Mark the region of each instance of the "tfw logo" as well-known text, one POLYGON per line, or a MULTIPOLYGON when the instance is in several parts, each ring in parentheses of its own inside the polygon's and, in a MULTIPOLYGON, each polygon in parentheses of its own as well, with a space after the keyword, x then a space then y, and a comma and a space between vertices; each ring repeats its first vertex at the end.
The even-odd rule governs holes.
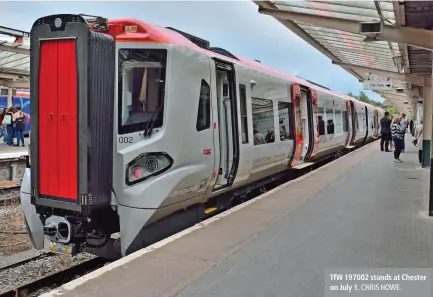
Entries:
POLYGON ((210 155, 211 153, 211 149, 205 149, 204 151, 203 149, 203 154, 206 155, 210 155))

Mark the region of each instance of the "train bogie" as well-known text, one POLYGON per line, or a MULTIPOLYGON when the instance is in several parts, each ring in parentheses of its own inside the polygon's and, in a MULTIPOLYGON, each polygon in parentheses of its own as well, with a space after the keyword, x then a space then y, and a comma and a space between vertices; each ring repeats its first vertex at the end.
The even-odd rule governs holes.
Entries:
MULTIPOLYGON (((39 145, 31 154, 32 164, 25 177, 32 183, 23 183, 22 190, 23 204, 28 225, 36 246, 40 247, 41 230, 56 243, 75 244, 76 252, 85 249, 92 253, 108 257, 128 254, 193 224, 222 208, 229 207, 235 197, 241 197, 252 189, 260 187, 292 170, 310 166, 324 158, 331 157, 352 146, 362 144, 375 133, 372 117, 377 125, 378 111, 350 97, 338 94, 309 82, 268 68, 260 63, 246 60, 219 48, 213 48, 204 40, 172 28, 162 28, 133 20, 115 20, 107 23, 103 18, 84 22, 81 16, 60 15, 41 19, 45 28, 52 28, 59 18, 70 30, 65 33, 59 27, 53 37, 71 33, 75 25, 87 32, 99 31, 100 37, 115 40, 112 71, 105 71, 98 87, 105 98, 104 104, 112 106, 101 108, 109 120, 99 118, 100 129, 92 130, 96 123, 91 124, 87 134, 81 134, 78 144, 77 172, 81 174, 85 167, 106 168, 103 173, 95 175, 95 184, 89 187, 76 186, 77 197, 90 198, 101 203, 99 207, 82 208, 82 198, 65 209, 60 193, 48 195, 51 203, 46 204, 38 189, 40 178, 38 169, 44 163, 40 148, 43 132, 32 135, 32 147, 39 145), (76 231, 85 226, 93 226, 65 237, 58 237, 65 225, 76 231), (107 139, 109 133, 114 139, 109 143, 97 144, 98 139, 107 139), (111 159, 101 166, 101 156, 108 158, 107 151, 111 159), (110 179, 103 182, 96 178, 110 174, 110 179), (46 217, 40 223, 36 218, 39 214, 46 217), (27 192, 32 194, 31 204, 27 192)), ((94 71, 86 74, 87 82, 81 80, 76 111, 85 124, 95 107, 86 99, 92 82, 100 73, 94 71)), ((45 107, 38 98, 41 90, 35 87, 32 108, 38 123, 43 120, 45 107)), ((33 62, 32 85, 41 84, 41 78, 36 70, 44 65, 33 62)), ((55 170, 51 177, 62 184, 67 182, 55 170)), ((69 49, 78 57, 83 56, 82 48, 69 49)), ((78 186, 84 177, 77 175, 78 186)), ((52 96, 53 103, 57 104, 56 98, 52 96)), ((37 33, 31 38, 39 38, 37 33)))

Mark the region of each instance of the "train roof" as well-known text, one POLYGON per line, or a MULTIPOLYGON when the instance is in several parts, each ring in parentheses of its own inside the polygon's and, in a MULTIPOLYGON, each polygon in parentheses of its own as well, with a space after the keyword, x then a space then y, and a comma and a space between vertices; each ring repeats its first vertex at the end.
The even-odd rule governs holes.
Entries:
POLYGON ((171 44, 179 45, 188 47, 198 51, 205 52, 207 55, 225 60, 267 73, 305 86, 325 93, 339 97, 345 100, 351 100, 358 104, 369 106, 375 108, 379 108, 356 99, 347 95, 341 94, 309 81, 272 68, 261 63, 261 62, 244 58, 220 48, 211 47, 208 41, 181 31, 170 27, 165 28, 160 26, 144 22, 140 20, 131 18, 121 18, 117 19, 108 20, 109 28, 108 34, 114 36, 118 42, 149 42, 171 44))

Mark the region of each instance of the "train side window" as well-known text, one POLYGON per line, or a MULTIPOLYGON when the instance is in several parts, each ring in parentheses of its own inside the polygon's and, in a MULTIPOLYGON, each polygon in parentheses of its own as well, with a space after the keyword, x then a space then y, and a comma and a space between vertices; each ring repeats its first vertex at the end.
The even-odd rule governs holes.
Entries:
POLYGON ((246 91, 246 87, 244 84, 240 84, 239 86, 240 100, 241 121, 241 127, 242 143, 245 144, 249 142, 248 135, 248 125, 247 114, 246 91))
POLYGON ((326 125, 324 119, 324 108, 322 107, 318 107, 318 115, 317 113, 318 120, 318 124, 317 122, 318 127, 317 128, 319 132, 320 137, 321 136, 325 135, 325 129, 326 125))
POLYGON ((343 132, 344 122, 342 115, 342 111, 340 110, 335 110, 335 134, 339 134, 343 132))
POLYGON ((287 102, 280 102, 282 101, 278 102, 278 110, 279 122, 280 140, 283 141, 291 139, 291 130, 290 123, 289 108, 290 104, 287 102))
POLYGON ((273 101, 268 99, 264 99, 256 98, 252 97, 252 107, 253 125, 254 141, 254 145, 259 145, 269 143, 275 142, 274 121, 274 114, 273 101))
POLYGON ((208 83, 203 79, 202 78, 201 84, 199 101, 197 117, 196 126, 197 131, 202 131, 210 128, 210 121, 211 123, 210 116, 210 87, 208 83))
POLYGON ((334 111, 333 109, 327 108, 326 109, 326 126, 327 134, 330 135, 334 134, 335 128, 334 111))
POLYGON ((343 121, 343 132, 347 132, 348 130, 348 116, 347 111, 342 111, 343 121))

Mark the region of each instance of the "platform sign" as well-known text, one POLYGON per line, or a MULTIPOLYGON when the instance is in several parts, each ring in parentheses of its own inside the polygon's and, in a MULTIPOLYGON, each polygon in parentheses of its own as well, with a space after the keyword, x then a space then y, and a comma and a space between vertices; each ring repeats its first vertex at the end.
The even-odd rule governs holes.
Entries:
POLYGON ((387 91, 391 91, 392 89, 392 82, 390 81, 381 81, 369 80, 365 80, 364 83, 364 89, 367 90, 387 91))

